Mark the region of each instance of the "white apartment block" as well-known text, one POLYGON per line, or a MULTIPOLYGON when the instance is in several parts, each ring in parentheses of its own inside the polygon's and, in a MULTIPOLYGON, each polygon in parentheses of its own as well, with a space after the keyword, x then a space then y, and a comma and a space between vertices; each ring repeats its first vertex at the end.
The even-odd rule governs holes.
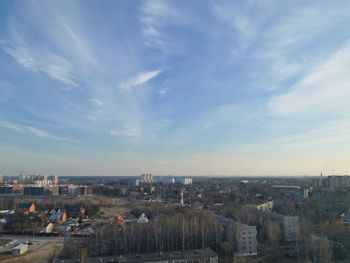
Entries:
POLYGON ((256 240, 257 233, 256 226, 249 226, 245 224, 235 222, 233 225, 235 232, 235 238, 237 246, 237 251, 236 255, 239 256, 252 256, 257 255, 257 238, 256 240))
POLYGON ((300 231, 299 222, 299 217, 297 216, 283 216, 283 220, 284 236, 286 241, 290 241, 295 240, 300 231))

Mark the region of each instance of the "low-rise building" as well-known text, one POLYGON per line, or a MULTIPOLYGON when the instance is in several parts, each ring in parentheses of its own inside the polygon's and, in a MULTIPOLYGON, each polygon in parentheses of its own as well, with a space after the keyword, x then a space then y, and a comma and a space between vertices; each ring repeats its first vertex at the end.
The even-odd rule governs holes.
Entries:
POLYGON ((24 202, 26 203, 21 203, 18 207, 21 213, 23 214, 27 214, 35 212, 36 206, 35 208, 35 203, 33 202, 24 202))
POLYGON ((15 255, 21 255, 25 253, 27 250, 28 252, 28 245, 26 244, 20 244, 18 245, 13 248, 12 249, 12 254, 15 255))
POLYGON ((350 214, 346 213, 343 213, 340 217, 343 224, 347 225, 345 226, 350 226, 350 214))
POLYGON ((85 209, 82 205, 78 204, 73 204, 75 205, 69 205, 67 209, 67 214, 68 212, 69 217, 73 217, 74 218, 79 217, 81 218, 85 216, 85 209))
POLYGON ((261 204, 258 204, 256 207, 258 210, 267 212, 272 211, 273 207, 273 201, 269 201, 261 204))
POLYGON ((141 263, 139 262, 148 263, 186 263, 190 262, 203 263, 218 263, 218 255, 213 251, 209 248, 204 249, 190 250, 170 252, 165 252, 146 254, 141 254, 133 256, 123 257, 118 257, 117 260, 118 263, 126 262, 131 263, 141 263))
POLYGON ((145 213, 141 213, 143 214, 138 218, 137 223, 142 223, 140 224, 144 223, 148 223, 149 221, 149 220, 146 215, 145 213))
POLYGON ((67 220, 67 216, 66 212, 55 212, 51 213, 51 214, 49 218, 49 221, 52 223, 62 223, 66 221, 67 220))

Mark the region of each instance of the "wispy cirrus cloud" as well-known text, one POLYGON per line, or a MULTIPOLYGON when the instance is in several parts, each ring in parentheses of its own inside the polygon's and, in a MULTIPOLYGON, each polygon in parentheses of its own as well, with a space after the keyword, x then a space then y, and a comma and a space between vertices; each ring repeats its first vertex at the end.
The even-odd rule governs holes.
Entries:
POLYGON ((166 53, 171 53, 181 48, 175 44, 172 35, 167 32, 166 28, 170 26, 185 26, 188 22, 188 17, 183 14, 171 1, 161 1, 151 0, 149 1, 143 1, 139 9, 140 11, 139 19, 140 23, 140 27, 144 40, 144 44, 149 47, 156 48, 166 53))
POLYGON ((130 90, 135 87, 142 85, 154 78, 158 76, 161 72, 161 70, 156 70, 154 71, 150 71, 142 72, 133 77, 127 80, 122 82, 119 86, 121 89, 130 90))
POLYGON ((39 5, 34 2, 28 2, 22 6, 21 10, 17 16, 13 16, 8 22, 8 26, 5 34, 2 38, 0 47, 17 61, 17 63, 25 69, 37 73, 43 73, 53 80, 58 82, 63 89, 67 90, 79 86, 83 72, 88 67, 80 65, 84 64, 89 65, 88 68, 95 68, 97 62, 95 54, 89 46, 89 42, 83 37, 81 32, 79 32, 77 23, 70 18, 69 19, 58 10, 53 3, 46 3, 39 5), (46 41, 45 45, 33 39, 33 35, 46 41), (42 23, 42 19, 46 19, 47 23, 42 23))
POLYGON ((48 51, 42 50, 38 51, 35 47, 33 48, 18 45, 20 46, 8 47, 3 47, 4 50, 10 55, 23 67, 27 70, 34 72, 40 72, 45 74, 54 80, 58 81, 64 85, 63 89, 70 89, 74 87, 78 86, 75 80, 72 70, 72 65, 66 60, 62 57, 56 55, 48 51))
POLYGON ((135 139, 139 139, 143 136, 143 132, 142 129, 138 123, 134 121, 135 122, 127 122, 123 127, 119 129, 109 130, 109 134, 113 136, 117 136, 128 137, 135 139))
POLYGON ((102 106, 105 104, 99 99, 95 98, 91 98, 89 100, 88 98, 88 102, 92 105, 97 106, 102 106))
POLYGON ((268 105, 271 111, 278 116, 283 117, 314 117, 323 114, 335 116, 342 116, 346 115, 348 111, 347 106, 350 102, 350 90, 349 86, 350 80, 350 45, 347 44, 323 63, 315 67, 307 73, 293 86, 285 93, 273 96, 270 100, 268 105))
POLYGON ((40 138, 53 140, 61 142, 74 143, 78 143, 78 141, 69 138, 57 136, 46 131, 38 128, 26 125, 10 122, 1 121, 0 123, 0 127, 12 130, 18 132, 27 133, 40 138))

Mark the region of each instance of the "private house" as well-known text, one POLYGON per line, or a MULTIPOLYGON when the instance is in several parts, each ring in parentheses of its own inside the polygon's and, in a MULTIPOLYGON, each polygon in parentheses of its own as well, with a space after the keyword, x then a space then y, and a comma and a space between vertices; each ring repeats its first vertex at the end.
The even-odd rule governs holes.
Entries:
POLYGON ((12 249, 12 254, 15 255, 21 255, 28 251, 28 245, 26 244, 20 244, 18 245, 13 248, 12 249))
POLYGON ((125 224, 125 220, 122 216, 118 215, 118 217, 117 215, 114 222, 116 223, 114 224, 120 225, 125 224))
POLYGON ((146 215, 144 214, 146 213, 142 213, 142 214, 137 221, 137 223, 148 223, 149 221, 146 215))
POLYGON ((18 207, 18 208, 22 214, 27 214, 34 213, 36 208, 35 203, 33 202, 23 202, 25 203, 21 203, 18 207))
POLYGON ((58 211, 59 212, 54 211, 56 212, 52 212, 49 218, 49 222, 54 223, 62 223, 66 221, 67 220, 67 216, 66 212, 62 212, 58 211))
POLYGON ((82 205, 78 204, 74 204, 76 205, 69 205, 67 208, 67 212, 68 216, 74 218, 79 217, 81 218, 85 216, 85 209, 82 205))

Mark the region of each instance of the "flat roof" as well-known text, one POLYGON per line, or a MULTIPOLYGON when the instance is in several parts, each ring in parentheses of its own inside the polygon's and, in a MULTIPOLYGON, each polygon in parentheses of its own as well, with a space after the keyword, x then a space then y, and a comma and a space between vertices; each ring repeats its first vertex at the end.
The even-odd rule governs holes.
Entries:
POLYGON ((16 246, 11 249, 21 249, 23 246, 28 247, 28 245, 26 244, 20 244, 16 246))
POLYGON ((147 262, 158 261, 169 260, 169 259, 173 260, 190 259, 203 258, 216 257, 217 255, 214 251, 209 248, 205 248, 207 249, 189 250, 182 251, 168 252, 157 253, 141 254, 132 256, 122 257, 118 258, 120 262, 124 261, 129 263, 138 262, 147 262))

